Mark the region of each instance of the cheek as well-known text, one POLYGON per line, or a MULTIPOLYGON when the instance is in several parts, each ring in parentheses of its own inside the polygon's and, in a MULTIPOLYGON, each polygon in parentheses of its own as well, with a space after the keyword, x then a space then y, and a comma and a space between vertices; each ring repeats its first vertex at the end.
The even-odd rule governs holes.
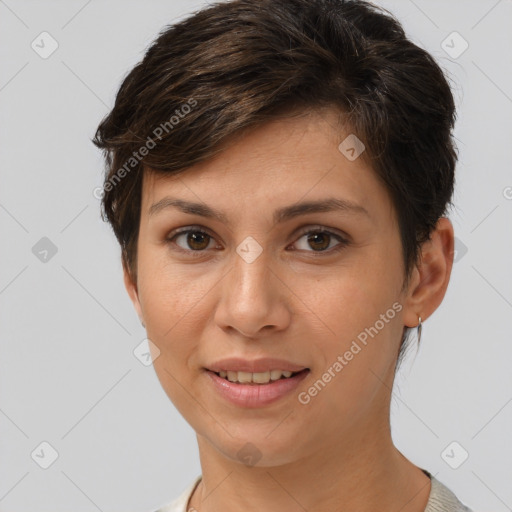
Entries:
POLYGON ((156 264, 157 259, 141 258, 139 266, 139 296, 144 313, 148 338, 153 341, 160 351, 159 356, 154 362, 154 368, 164 388, 173 401, 180 400, 181 387, 175 380, 184 385, 193 381, 200 363, 198 357, 205 331, 211 321, 214 308, 211 297, 215 294, 215 288, 219 281, 219 276, 213 272, 199 274, 194 265, 169 265, 166 261, 161 265, 156 264))
POLYGON ((148 338, 158 347, 159 355, 153 362, 154 369, 163 388, 171 400, 182 413, 186 412, 190 406, 190 398, 184 389, 188 389, 197 369, 196 354, 202 337, 201 333, 207 320, 203 298, 207 291, 206 283, 202 284, 186 278, 183 274, 162 271, 156 272, 154 268, 153 271, 142 271, 139 275, 139 297, 143 308, 148 338))
MULTIPOLYGON (((401 282, 398 274, 377 257, 371 262, 363 262, 359 265, 340 269, 316 283, 316 287, 308 287, 309 291, 302 289, 306 304, 322 321, 324 335, 317 337, 316 349, 321 366, 320 373, 329 368, 337 361, 338 355, 343 357, 343 367, 344 381, 354 387, 367 387, 370 369, 381 375, 394 360, 402 328, 400 312, 402 307, 399 301, 398 286, 401 282)), ((336 385, 343 385, 340 378, 336 385)))
POLYGON ((138 280, 139 296, 147 322, 157 328, 160 333, 165 332, 178 322, 187 321, 187 317, 200 305, 201 301, 213 284, 213 277, 201 271, 196 264, 171 264, 164 248, 145 247, 141 250, 138 265, 138 280))
POLYGON ((324 287, 324 292, 316 297, 319 314, 329 329, 316 338, 315 356, 318 363, 314 375, 301 390, 303 400, 311 400, 312 406, 311 412, 320 410, 331 411, 336 410, 336 417, 355 420, 365 414, 375 405, 384 403, 388 387, 382 382, 388 382, 397 351, 401 325, 399 313, 400 306, 385 286, 381 290, 382 283, 370 276, 364 277, 360 275, 358 279, 345 278, 331 283, 329 287, 324 287))
POLYGON ((377 258, 369 258, 365 261, 361 260, 358 264, 336 268, 313 281, 305 279, 302 275, 295 277, 293 288, 309 307, 338 335, 354 335, 354 329, 360 329, 372 324, 391 306, 398 296, 394 291, 400 288, 397 285, 397 278, 391 269, 379 262, 377 258))

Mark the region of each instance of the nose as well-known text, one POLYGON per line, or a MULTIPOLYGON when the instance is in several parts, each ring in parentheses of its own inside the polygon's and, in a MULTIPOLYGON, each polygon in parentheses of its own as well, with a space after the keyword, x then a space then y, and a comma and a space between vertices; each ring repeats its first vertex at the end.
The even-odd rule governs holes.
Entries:
POLYGON ((274 331, 278 332, 286 329, 290 322, 291 316, 290 291, 286 284, 286 278, 275 268, 270 267, 267 256, 263 253, 255 260, 250 263, 235 253, 233 257, 233 264, 230 270, 222 281, 219 300, 215 313, 215 322, 221 329, 236 331, 248 338, 256 338, 274 331))

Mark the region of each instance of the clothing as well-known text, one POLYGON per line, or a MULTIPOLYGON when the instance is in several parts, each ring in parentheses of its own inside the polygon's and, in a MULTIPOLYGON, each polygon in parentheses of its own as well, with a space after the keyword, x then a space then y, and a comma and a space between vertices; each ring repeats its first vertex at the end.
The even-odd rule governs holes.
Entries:
MULTIPOLYGON (((470 509, 460 502, 457 498, 447 487, 434 477, 427 471, 423 469, 423 471, 431 480, 431 489, 427 505, 424 512, 472 512, 470 509)), ((162 507, 154 512, 188 512, 186 507, 191 496, 201 479, 200 475, 186 488, 178 498, 171 503, 162 507)))

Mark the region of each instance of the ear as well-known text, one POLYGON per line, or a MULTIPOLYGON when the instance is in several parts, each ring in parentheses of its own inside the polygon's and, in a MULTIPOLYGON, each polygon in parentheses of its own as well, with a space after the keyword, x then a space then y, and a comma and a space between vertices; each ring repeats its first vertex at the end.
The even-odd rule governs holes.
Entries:
POLYGON ((420 316, 423 322, 436 310, 443 300, 450 278, 454 255, 454 231, 451 221, 445 217, 440 217, 435 229, 431 234, 431 238, 422 245, 420 262, 414 270, 406 297, 403 316, 405 325, 409 327, 417 327, 420 316))
POLYGON ((145 328, 145 324, 141 305, 139 299, 137 285, 137 283, 133 281, 132 276, 124 263, 123 264, 123 272, 124 284, 127 292, 131 300, 142 324, 145 328))

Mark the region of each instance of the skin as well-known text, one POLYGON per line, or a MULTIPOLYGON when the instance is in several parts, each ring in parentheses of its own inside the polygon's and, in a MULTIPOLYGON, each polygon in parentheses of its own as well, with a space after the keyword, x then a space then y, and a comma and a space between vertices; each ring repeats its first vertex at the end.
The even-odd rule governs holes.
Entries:
POLYGON ((336 112, 329 110, 271 122, 246 132, 215 157, 173 177, 144 173, 136 283, 125 268, 125 285, 150 338, 161 352, 153 364, 164 390, 197 435, 203 477, 188 505, 201 512, 226 511, 260 511, 319 512, 329 510, 416 512, 425 510, 430 490, 430 479, 395 448, 390 437, 389 408, 397 356, 404 326, 417 327, 419 315, 424 322, 442 302, 449 281, 453 259, 453 227, 448 218, 441 218, 429 241, 423 245, 421 262, 413 271, 408 289, 402 290, 404 272, 397 218, 388 193, 362 156, 350 162, 337 148, 350 131, 340 131, 336 112), (268 356, 286 359, 312 370, 296 391, 263 408, 249 409, 230 405, 213 389, 203 368, 217 359, 236 355, 250 359, 268 356), (308 389, 347 350, 360 332, 376 323, 397 302, 403 307, 306 406, 298 401, 297 393, 308 389), (301 201, 339 197, 364 206, 370 216, 340 211, 309 213, 274 225, 273 211, 301 201), (149 208, 166 196, 205 204, 223 212, 228 223, 168 207, 151 216, 149 208), (238 245, 251 235, 264 250, 256 260, 249 264, 235 252, 238 245), (236 453, 249 441, 262 456, 255 466, 245 466, 236 453), (171 241, 175 229, 200 226, 211 235, 194 243, 185 233, 171 241), (340 251, 332 250, 341 243, 335 236, 310 237, 320 227, 349 240, 340 251))

